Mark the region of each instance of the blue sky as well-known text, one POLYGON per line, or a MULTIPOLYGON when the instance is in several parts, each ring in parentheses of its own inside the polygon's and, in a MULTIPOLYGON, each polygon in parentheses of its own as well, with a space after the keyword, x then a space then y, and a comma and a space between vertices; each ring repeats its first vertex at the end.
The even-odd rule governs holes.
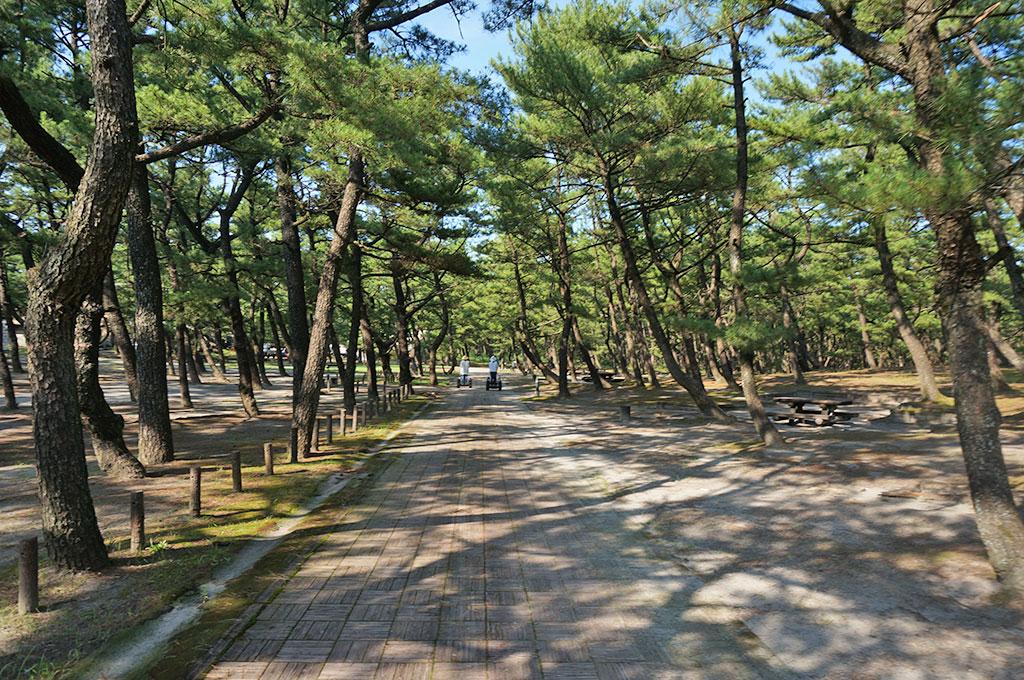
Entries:
POLYGON ((428 14, 418 22, 437 36, 465 46, 464 51, 453 56, 449 61, 453 67, 475 73, 492 72, 488 64, 495 56, 511 54, 507 32, 491 33, 483 28, 480 10, 475 10, 457 22, 450 10, 441 9, 428 14))
MULTIPOLYGON (((475 10, 457 21, 450 10, 443 8, 425 15, 418 23, 438 36, 464 46, 464 50, 449 59, 449 63, 456 68, 478 74, 494 74, 489 62, 496 57, 511 55, 511 47, 508 32, 491 33, 484 29, 480 9, 475 10)), ((754 42, 765 51, 764 68, 755 74, 755 80, 762 79, 769 71, 801 70, 800 65, 780 57, 776 48, 768 42, 769 30, 755 37, 754 42)), ((751 99, 756 101, 762 99, 755 86, 747 92, 751 99)), ((568 0, 553 0, 546 4, 556 7, 563 4, 568 0)), ((479 6, 486 8, 488 3, 484 0, 479 6)), ((500 78, 494 77, 495 82, 500 82, 500 78)))

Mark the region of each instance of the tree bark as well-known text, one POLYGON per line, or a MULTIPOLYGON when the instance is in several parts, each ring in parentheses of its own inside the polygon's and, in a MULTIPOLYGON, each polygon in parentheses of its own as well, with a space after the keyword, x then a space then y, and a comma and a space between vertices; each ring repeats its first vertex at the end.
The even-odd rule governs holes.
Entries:
POLYGON ((18 408, 14 386, 6 355, 4 352, 4 346, 3 334, 0 332, 0 382, 2 386, 4 394, 4 406, 6 410, 14 410, 18 408))
POLYGON ((255 359, 245 326, 244 316, 242 314, 236 262, 231 244, 230 225, 230 215, 222 212, 221 219, 221 243, 222 257, 227 273, 229 285, 228 294, 224 303, 231 325, 238 372, 238 390, 243 408, 248 417, 259 416, 259 408, 255 397, 253 376, 255 359))
MULTIPOLYGON (((215 382, 226 383, 227 378, 219 363, 215 361, 210 350, 208 342, 205 335, 201 329, 197 329, 197 334, 199 345, 207 363, 210 366, 215 382)), ((217 336, 221 335, 218 330, 217 336)))
POLYGON ((275 312, 270 303, 267 303, 266 307, 269 312, 268 320, 270 325, 271 333, 275 349, 275 358, 279 376, 288 376, 284 362, 282 350, 282 341, 275 312))
MULTIPOLYGON (((983 310, 982 289, 986 268, 968 209, 955 209, 930 203, 922 211, 937 235, 939 274, 938 291, 948 343, 951 374, 953 378, 959 434, 979 531, 997 575, 1008 588, 1024 596, 1024 526, 1010 487, 999 438, 1000 416, 986 371, 988 338, 983 310)), ((908 75, 914 91, 916 123, 922 133, 918 138, 918 153, 922 170, 940 182, 949 164, 949 148, 935 141, 940 138, 933 117, 941 109, 939 89, 946 76, 936 27, 931 19, 935 14, 934 0, 908 0, 906 10, 906 48, 908 75)))
POLYGON ((179 390, 180 407, 184 409, 193 409, 193 404, 190 392, 187 362, 186 328, 183 323, 176 324, 176 353, 178 370, 177 371, 179 390))
POLYGON ((1024 276, 1017 261, 1016 253, 1007 237, 1003 220, 995 201, 990 197, 985 200, 984 205, 987 222, 993 233, 997 247, 1002 254, 1003 263, 1010 282, 1010 297, 1016 311, 1024 318, 1024 276))
POLYGON ((120 479, 144 478, 146 469, 129 451, 123 439, 124 419, 112 410, 106 400, 99 381, 99 360, 100 323, 103 313, 100 288, 83 302, 76 326, 75 350, 77 386, 82 417, 89 431, 94 453, 101 469, 112 477, 120 479))
POLYGON ((15 318, 13 301, 9 283, 4 250, 0 244, 0 320, 6 327, 10 356, 9 368, 15 372, 20 373, 24 372, 20 355, 19 343, 14 325, 15 318))
MULTIPOLYGON (((729 237, 730 271, 733 281, 732 295, 736 322, 751 323, 747 306, 743 264, 743 233, 745 228, 748 181, 748 134, 745 113, 744 76, 740 39, 743 24, 729 26, 731 68, 736 136, 736 171, 737 181, 733 196, 729 237)), ((757 389, 754 367, 754 350, 751 345, 745 344, 737 349, 744 397, 756 431, 766 446, 781 446, 785 441, 767 414, 757 389)))
POLYGON ((873 370, 878 369, 878 363, 872 349, 870 336, 868 330, 868 324, 862 301, 855 293, 855 304, 858 316, 858 324, 860 333, 862 357, 866 368, 873 370))
POLYGON ((26 321, 29 340, 29 359, 34 411, 34 436, 43 529, 52 561, 59 568, 87 571, 107 566, 107 553, 97 522, 88 483, 75 368, 74 331, 81 304, 108 269, 121 213, 129 188, 137 130, 129 30, 123 0, 86 0, 95 126, 85 171, 65 221, 64 230, 30 278, 26 321))
MULTIPOLYGON (((440 294, 440 326, 436 335, 431 341, 429 346, 430 378, 431 385, 435 386, 439 385, 437 371, 437 359, 438 352, 443 344, 450 330, 450 311, 446 297, 442 291, 440 294)), ((441 289, 440 275, 435 272, 434 279, 436 288, 441 289)))
POLYGON ((138 410, 139 439, 138 450, 139 459, 146 465, 173 461, 174 453, 167 389, 167 357, 164 332, 162 283, 153 230, 148 171, 145 165, 136 163, 131 172, 132 183, 126 207, 128 235, 128 248, 133 271, 136 302, 135 332, 137 362, 136 367, 139 387, 138 410))
POLYGON ((130 336, 124 316, 119 303, 112 271, 108 271, 104 279, 102 299, 106 323, 119 353, 132 402, 137 402, 139 391, 136 354, 134 345, 130 336))
MULTIPOLYGON (((343 256, 354 238, 356 213, 364 187, 364 167, 361 153, 353 150, 349 159, 349 175, 346 182, 332 240, 321 272, 315 304, 312 328, 300 395, 294 411, 293 426, 298 429, 299 451, 302 456, 308 455, 311 448, 312 433, 318 410, 321 382, 325 365, 339 277, 343 256)), ((350 353, 356 348, 349 348, 350 353)))
POLYGON ((310 340, 310 334, 299 233, 295 225, 297 210, 292 176, 291 160, 285 155, 279 155, 275 161, 276 189, 278 211, 280 216, 287 297, 289 348, 289 356, 292 367, 292 395, 293 407, 298 404, 310 340))
POLYGON ((800 331, 796 315, 790 302, 788 287, 784 284, 780 284, 780 297, 782 305, 782 313, 783 327, 787 331, 786 342, 786 360, 787 368, 792 375, 795 384, 800 385, 808 384, 804 373, 804 362, 801 356, 799 335, 800 331))
POLYGON ((906 313, 899 289, 891 252, 889 248, 884 221, 876 220, 873 225, 874 242, 879 259, 883 285, 892 315, 896 323, 898 333, 906 346, 917 374, 922 397, 928 402, 940 402, 945 399, 939 390, 931 360, 925 347, 917 335, 906 313))
POLYGON ((413 380, 409 342, 409 319, 408 306, 403 273, 397 255, 393 253, 390 262, 391 279, 395 297, 394 301, 396 354, 399 366, 399 386, 407 386, 411 390, 413 380))

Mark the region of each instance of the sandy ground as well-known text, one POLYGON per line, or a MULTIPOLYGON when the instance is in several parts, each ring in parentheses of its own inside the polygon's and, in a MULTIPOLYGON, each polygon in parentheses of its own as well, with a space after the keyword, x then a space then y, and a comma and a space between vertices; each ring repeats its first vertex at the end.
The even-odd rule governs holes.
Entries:
MULTIPOLYGON (((623 396, 581 394, 571 403, 535 402, 539 414, 564 417, 563 443, 581 455, 604 460, 599 473, 636 529, 645 532, 666 555, 703 580, 690 601, 721 619, 742 622, 792 671, 811 678, 913 678, 1006 679, 1024 677, 1022 610, 1000 607, 999 589, 978 538, 955 434, 881 422, 856 421, 846 428, 782 428, 790 444, 779 451, 766 451, 754 443, 748 422, 731 427, 700 421, 695 411, 659 405, 656 400, 633 405, 634 421, 622 425, 611 415, 623 396)), ((1012 431, 1004 433, 1005 453, 1018 493, 1024 481, 1024 438, 1012 431)))

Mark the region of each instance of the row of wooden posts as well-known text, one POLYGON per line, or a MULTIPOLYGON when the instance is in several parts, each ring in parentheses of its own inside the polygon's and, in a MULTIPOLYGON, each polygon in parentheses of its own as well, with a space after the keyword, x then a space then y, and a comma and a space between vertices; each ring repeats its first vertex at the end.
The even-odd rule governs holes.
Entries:
MULTIPOLYGON (((343 408, 335 415, 317 417, 313 436, 314 450, 318 450, 321 442, 321 432, 325 433, 326 445, 334 442, 334 419, 338 418, 341 437, 356 432, 378 414, 390 412, 397 404, 412 395, 408 385, 403 385, 398 389, 388 391, 385 387, 384 397, 377 400, 357 403, 350 415, 343 408)), ((38 546, 38 537, 32 537, 19 541, 19 579, 18 608, 19 614, 27 614, 39 611, 38 546)), ((129 507, 130 521, 130 552, 140 553, 145 548, 145 512, 143 491, 132 491, 130 495, 129 507)), ((201 517, 202 466, 193 465, 189 467, 190 489, 189 511, 192 517, 201 517)), ((229 454, 231 468, 232 490, 236 493, 243 492, 243 486, 240 451, 234 451, 229 454)), ((263 444, 264 462, 264 473, 269 476, 275 474, 274 447, 272 441, 263 444)), ((289 464, 298 463, 298 428, 292 427, 288 444, 289 464)))

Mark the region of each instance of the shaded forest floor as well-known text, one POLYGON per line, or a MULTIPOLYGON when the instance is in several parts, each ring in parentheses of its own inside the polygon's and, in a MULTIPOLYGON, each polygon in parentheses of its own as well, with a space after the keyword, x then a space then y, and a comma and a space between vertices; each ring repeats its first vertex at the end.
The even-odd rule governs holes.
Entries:
MULTIPOLYGON (((115 566, 102 574, 58 575, 42 556, 40 601, 44 611, 31 617, 16 616, 17 576, 14 560, 18 539, 38 534, 40 524, 33 457, 29 390, 25 376, 19 376, 20 412, 0 414, 0 652, 0 678, 25 676, 30 668, 37 677, 61 676, 85 655, 159 611, 203 581, 249 539, 269 533, 281 518, 293 515, 327 478, 350 470, 423 401, 406 402, 392 415, 322 449, 321 454, 294 465, 287 464, 286 446, 290 424, 290 378, 271 376, 274 386, 256 393, 262 415, 248 420, 242 413, 236 384, 207 382, 192 387, 193 410, 178 409, 177 384, 169 377, 176 462, 148 467, 146 479, 121 482, 104 477, 87 448, 90 483, 100 524, 115 566), (145 491, 147 548, 141 556, 128 551, 129 494, 137 490, 145 491), (195 520, 188 515, 188 466, 203 465, 203 516, 195 520), (229 452, 241 451, 244 485, 242 494, 231 494, 229 452), (275 445, 276 475, 264 475, 262 445, 270 440, 275 445)), ((136 442, 134 409, 114 360, 105 355, 102 367, 103 388, 112 406, 126 418, 126 443, 134 451, 136 442)), ((321 413, 336 412, 341 408, 341 391, 322 394, 321 413)))
MULTIPOLYGON (((611 495, 641 486, 621 499, 624 511, 666 555, 704 581, 692 598, 709 616, 744 623, 790 668, 806 678, 1017 678, 1024 668, 1018 654, 1024 646, 1024 608, 1006 603, 977 534, 955 428, 858 418, 841 427, 780 427, 788 446, 768 451, 759 443, 741 406, 736 425, 712 424, 701 417, 678 389, 639 390, 626 387, 598 392, 589 386, 577 386, 572 400, 557 400, 549 384, 541 397, 527 400, 538 413, 562 415, 568 432, 564 445, 606 460, 600 471, 611 495), (634 420, 620 423, 616 406, 630 403, 634 420)), ((917 398, 913 375, 888 372, 808 375, 812 386, 796 386, 776 376, 762 383, 762 394, 805 392, 851 396, 858 405, 894 405, 917 398)), ((1004 451, 1018 502, 1024 502, 1024 434, 1011 427, 1003 431, 1004 451)), ((1007 395, 999 403, 1012 422, 1019 396, 1007 395)), ((732 401, 733 395, 712 385, 715 398, 732 401)))

